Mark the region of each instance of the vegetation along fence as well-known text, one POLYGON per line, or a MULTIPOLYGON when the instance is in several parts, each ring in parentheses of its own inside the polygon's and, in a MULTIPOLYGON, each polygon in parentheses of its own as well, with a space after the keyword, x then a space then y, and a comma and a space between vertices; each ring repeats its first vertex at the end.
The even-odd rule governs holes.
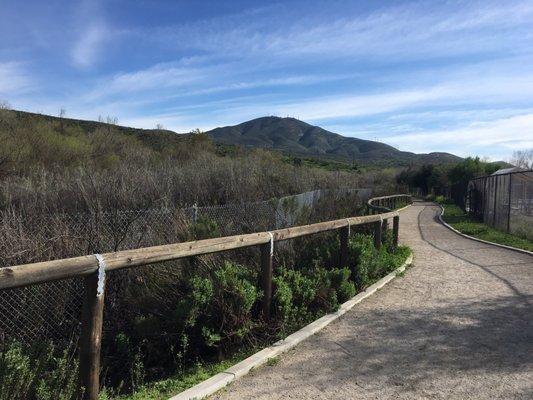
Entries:
POLYGON ((477 178, 470 181, 468 186, 466 210, 472 215, 482 220, 487 224, 497 229, 528 238, 533 240, 533 171, 523 171, 504 174, 498 174, 477 178))
MULTIPOLYGON (((110 308, 110 300, 105 298, 113 294, 110 290, 112 271, 126 271, 134 267, 157 263, 162 274, 172 274, 172 265, 165 269, 161 263, 181 259, 193 259, 209 254, 226 252, 258 246, 260 250, 260 279, 263 295, 261 299, 261 310, 264 319, 270 319, 273 291, 273 252, 276 242, 281 246, 290 240, 324 232, 339 231, 339 252, 338 257, 340 267, 347 264, 348 251, 347 247, 351 227, 363 225, 373 227, 375 248, 381 247, 384 232, 388 227, 388 220, 393 219, 393 244, 397 246, 399 221, 398 212, 392 210, 411 203, 411 197, 407 195, 395 195, 368 200, 367 206, 371 212, 377 214, 339 219, 261 232, 242 234, 125 250, 5 267, 0 269, 0 294, 15 290, 24 290, 17 300, 24 307, 30 307, 35 292, 48 285, 60 285, 64 281, 78 282, 71 290, 82 291, 81 336, 79 343, 79 358, 81 385, 84 389, 84 397, 91 400, 97 399, 99 390, 101 348, 102 344, 102 331, 104 324, 104 303, 110 308), (79 284, 79 277, 84 277, 84 284, 79 284)), ((17 321, 17 316, 6 307, 0 312, 10 320, 17 321)), ((56 304, 51 300, 47 306, 60 311, 68 308, 68 304, 56 304)))
MULTIPOLYGON (((86 213, 28 214, 10 209, 0 211, 0 268, 12 265, 25 264, 89 254, 102 253, 216 237, 272 230, 362 214, 372 189, 357 189, 345 188, 316 190, 289 196, 262 201, 210 206, 196 206, 172 209, 165 207, 142 210, 95 210, 86 213)), ((68 279, 32 287, 0 292, 0 345, 15 340, 27 348, 37 341, 51 341, 56 348, 63 349, 69 347, 79 339, 79 322, 81 311, 83 286, 79 279, 68 279)), ((108 309, 118 310, 108 313, 106 325, 112 337, 124 329, 122 321, 136 316, 124 313, 125 308, 131 309, 131 305, 124 303, 125 292, 134 286, 146 286, 145 281, 154 281, 159 278, 145 268, 134 272, 115 273, 112 280, 108 279, 108 309)), ((173 289, 165 286, 158 289, 158 298, 166 298, 173 289)), ((180 266, 168 265, 169 270, 177 271, 180 266)), ((153 294, 155 290, 151 287, 145 290, 153 294)))

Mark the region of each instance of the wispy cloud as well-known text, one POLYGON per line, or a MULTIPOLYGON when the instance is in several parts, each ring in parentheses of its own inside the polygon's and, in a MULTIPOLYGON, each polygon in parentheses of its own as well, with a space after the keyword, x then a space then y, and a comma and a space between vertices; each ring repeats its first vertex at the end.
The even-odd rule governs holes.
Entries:
POLYGON ((105 79, 100 87, 95 94, 102 96, 119 93, 140 92, 154 89, 163 90, 170 87, 177 87, 197 81, 207 75, 199 69, 184 67, 176 63, 166 63, 155 65, 147 69, 131 72, 115 74, 110 80, 105 79))
POLYGON ((97 62, 98 58, 102 53, 102 46, 108 34, 108 30, 100 21, 89 26, 82 32, 72 48, 71 55, 72 61, 74 65, 80 68, 87 68, 92 66, 97 62))
POLYGON ((533 114, 533 3, 520 1, 486 1, 480 2, 418 0, 388 3, 372 2, 301 0, 271 3, 265 7, 258 1, 248 1, 245 8, 231 4, 206 10, 188 2, 131 2, 125 12, 121 3, 86 0, 74 6, 58 3, 57 8, 66 10, 61 23, 36 25, 36 35, 54 30, 53 26, 68 26, 68 36, 58 29, 44 37, 57 39, 53 46, 37 46, 34 57, 13 46, 6 53, 0 47, 0 60, 24 60, 25 64, 0 63, 0 93, 8 93, 8 100, 27 109, 45 110, 65 106, 72 117, 96 118, 100 114, 116 115, 122 123, 152 127, 158 122, 178 131, 232 124, 263 115, 295 116, 344 134, 389 140, 406 150, 446 150, 460 153, 467 150, 493 154, 530 143, 529 123, 519 117, 533 114), (480 136, 480 147, 470 147, 453 136, 467 137, 470 133, 480 136), (23 96, 31 84, 27 74, 33 70, 32 80, 43 84, 32 96, 23 96), (434 133, 445 135, 447 143, 432 139, 434 133), (513 131, 521 140, 511 141, 507 133, 513 131), (485 136, 504 140, 488 142, 485 136))
MULTIPOLYGON (((461 81, 445 81, 432 85, 421 85, 410 90, 381 90, 366 94, 355 95, 343 93, 333 96, 317 96, 312 99, 298 99, 287 101, 273 100, 263 101, 259 99, 255 101, 246 100, 241 102, 237 101, 224 107, 223 112, 232 114, 236 120, 264 115, 287 115, 296 116, 302 119, 319 123, 334 119, 352 117, 360 118, 396 112, 404 112, 411 109, 432 107, 435 112, 434 116, 438 117, 438 107, 447 107, 453 106, 474 107, 490 104, 502 104, 504 108, 506 103, 510 101, 532 101, 533 81, 528 73, 510 77, 490 74, 483 76, 470 75, 461 81)), ((444 114, 441 118, 447 118, 444 114)))
POLYGON ((448 150, 452 148, 455 153, 463 156, 475 154, 481 149, 488 155, 496 158, 504 153, 525 148, 533 148, 533 113, 490 121, 477 121, 455 129, 445 130, 431 130, 410 134, 393 135, 384 137, 384 141, 395 145, 404 150, 423 152, 430 152, 437 148, 448 150))
POLYGON ((299 10, 299 16, 287 9, 275 10, 276 18, 269 14, 263 18, 249 19, 244 23, 234 16, 234 23, 222 23, 218 18, 197 23, 164 28, 144 33, 176 49, 189 49, 215 54, 231 55, 240 58, 252 57, 262 59, 270 58, 274 63, 280 61, 272 56, 281 57, 285 60, 314 55, 326 56, 337 59, 349 56, 366 56, 374 60, 378 57, 399 57, 403 60, 477 53, 501 50, 503 42, 516 38, 516 47, 507 50, 512 53, 525 48, 531 35, 527 30, 533 17, 533 5, 522 2, 484 2, 482 7, 476 3, 452 2, 441 4, 416 2, 378 10, 369 14, 357 15, 346 15, 342 12, 334 12, 326 17, 304 10, 299 10), (491 40, 486 40, 486 34, 491 34, 491 40))
POLYGON ((9 62, 1 63, 0 61, 0 95, 5 96, 11 96, 22 93, 31 87, 32 79, 24 69, 24 64, 20 62, 9 62))
POLYGON ((354 75, 349 74, 315 75, 289 75, 264 79, 259 78, 246 80, 240 79, 229 64, 224 64, 211 67, 203 67, 185 66, 181 63, 165 63, 134 72, 120 73, 108 78, 102 79, 98 87, 87 96, 88 99, 97 99, 109 96, 131 92, 142 93, 157 91, 156 95, 146 98, 147 102, 154 100, 160 101, 199 95, 206 95, 215 93, 240 91, 260 88, 302 86, 344 80, 354 75), (227 82, 221 85, 219 84, 221 75, 225 77, 227 82), (164 93, 166 89, 171 89, 168 94, 164 93), (218 79, 213 79, 215 74, 218 79))

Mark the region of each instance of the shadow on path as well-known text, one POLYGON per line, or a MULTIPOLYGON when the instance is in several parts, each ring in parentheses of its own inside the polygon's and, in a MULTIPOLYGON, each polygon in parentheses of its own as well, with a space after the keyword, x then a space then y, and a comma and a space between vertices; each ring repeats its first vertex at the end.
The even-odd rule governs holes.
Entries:
MULTIPOLYGON (((436 242, 429 240, 426 236, 422 227, 421 221, 423 217, 425 217, 424 213, 429 211, 434 215, 434 209, 424 206, 422 210, 419 213, 417 219, 418 230, 423 241, 424 241, 436 249, 475 266, 498 279, 502 282, 518 296, 526 305, 531 306, 530 300, 530 296, 525 295, 514 285, 507 279, 490 270, 488 267, 498 265, 484 265, 466 258, 458 254, 458 250, 473 250, 478 251, 484 249, 478 247, 474 249, 446 249, 436 244, 436 242)), ((465 238, 449 230, 450 233, 463 240, 470 241, 476 244, 479 243, 466 238, 465 238)), ((436 214, 431 218, 444 229, 448 229, 441 224, 436 214)), ((521 264, 528 264, 528 261, 511 264, 509 263, 499 265, 506 266, 521 264)), ((486 249, 492 249, 492 247, 483 247, 486 249)))
POLYGON ((356 381, 363 386, 371 382, 387 382, 401 391, 403 385, 408 392, 414 387, 422 387, 437 376, 447 375, 450 379, 472 371, 477 375, 493 375, 504 376, 510 373, 521 373, 533 369, 533 328, 531 322, 531 308, 524 306, 523 299, 514 296, 487 301, 466 301, 455 304, 445 304, 437 309, 406 309, 363 312, 358 318, 347 321, 347 333, 352 328, 356 333, 372 332, 372 337, 378 337, 382 345, 376 346, 375 340, 369 340, 363 335, 347 335, 332 342, 343 350, 345 361, 339 362, 339 352, 330 352, 328 356, 315 360, 311 352, 306 362, 313 371, 335 371, 337 379, 332 381, 330 374, 313 374, 312 381, 314 386, 321 387, 325 390, 330 386, 356 381))

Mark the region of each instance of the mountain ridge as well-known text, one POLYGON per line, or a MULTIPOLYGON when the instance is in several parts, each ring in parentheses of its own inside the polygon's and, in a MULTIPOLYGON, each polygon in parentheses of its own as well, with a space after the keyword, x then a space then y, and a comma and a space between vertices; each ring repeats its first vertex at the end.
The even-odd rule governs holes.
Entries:
POLYGON ((324 129, 294 118, 269 116, 258 118, 235 125, 216 128, 206 132, 215 142, 230 145, 239 145, 247 147, 257 147, 280 151, 295 156, 315 158, 324 158, 337 161, 356 162, 363 164, 382 164, 399 165, 420 164, 437 164, 459 162, 461 158, 452 154, 443 152, 435 152, 423 154, 402 151, 384 143, 351 137, 347 137, 324 129))
MULTIPOLYGON (((340 135, 297 119, 265 116, 230 126, 220 127, 204 132, 218 145, 238 146, 250 148, 262 148, 275 151, 296 158, 304 158, 381 167, 391 166, 398 167, 427 164, 446 164, 458 162, 461 158, 448 153, 438 152, 423 154, 401 151, 384 143, 340 135)), ((154 150, 161 151, 164 147, 175 145, 194 133, 179 133, 165 129, 147 129, 130 127, 98 121, 76 119, 9 109, 19 118, 24 119, 77 126, 85 132, 90 132, 100 127, 112 127, 120 133, 135 137, 154 150)))

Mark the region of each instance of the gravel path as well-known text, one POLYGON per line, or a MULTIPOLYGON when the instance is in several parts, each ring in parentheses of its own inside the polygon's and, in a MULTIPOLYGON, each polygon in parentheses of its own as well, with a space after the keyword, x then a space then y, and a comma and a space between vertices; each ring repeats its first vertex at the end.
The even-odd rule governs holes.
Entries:
POLYGON ((419 202, 401 213, 400 240, 414 249, 414 264, 403 277, 396 279, 316 335, 282 356, 275 365, 263 367, 240 379, 212 398, 221 399, 533 399, 533 257, 463 238, 437 222, 438 208, 430 203, 419 202))

